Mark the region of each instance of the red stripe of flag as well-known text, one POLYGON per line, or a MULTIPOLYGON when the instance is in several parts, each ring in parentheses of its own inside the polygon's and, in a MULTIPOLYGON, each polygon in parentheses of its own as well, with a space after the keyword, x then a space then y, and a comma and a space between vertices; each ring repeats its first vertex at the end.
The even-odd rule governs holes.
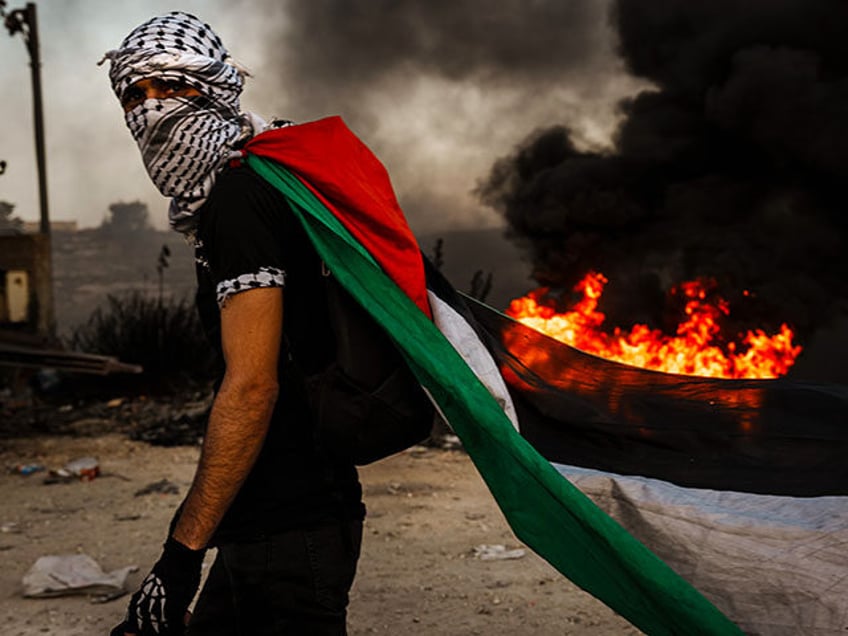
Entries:
POLYGON ((369 148, 350 131, 340 117, 329 117, 318 121, 270 130, 256 136, 245 145, 246 152, 274 160, 293 172, 370 253, 388 275, 415 303, 428 317, 432 317, 428 302, 423 265, 418 244, 406 220, 395 195, 386 169, 369 148))

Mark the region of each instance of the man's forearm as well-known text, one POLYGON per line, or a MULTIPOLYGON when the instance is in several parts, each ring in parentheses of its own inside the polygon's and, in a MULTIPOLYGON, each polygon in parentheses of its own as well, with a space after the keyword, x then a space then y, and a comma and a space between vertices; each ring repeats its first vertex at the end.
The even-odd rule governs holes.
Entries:
POLYGON ((193 549, 205 547, 252 467, 262 447, 268 428, 277 395, 277 385, 273 383, 242 385, 225 377, 224 381, 214 401, 197 471, 173 535, 176 540, 193 549))

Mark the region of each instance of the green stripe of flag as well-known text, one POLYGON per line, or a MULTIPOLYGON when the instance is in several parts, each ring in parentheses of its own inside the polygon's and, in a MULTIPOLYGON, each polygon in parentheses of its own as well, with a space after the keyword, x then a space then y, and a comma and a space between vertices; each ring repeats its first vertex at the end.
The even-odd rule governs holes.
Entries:
POLYGON ((560 474, 539 453, 516 432, 504 412, 438 329, 381 270, 371 257, 335 217, 296 177, 272 161, 249 155, 247 164, 284 194, 331 272, 388 332, 404 352, 416 376, 429 391, 449 421, 505 515, 516 535, 569 579, 599 599, 648 634, 710 635, 743 633, 694 588, 596 506, 560 474))

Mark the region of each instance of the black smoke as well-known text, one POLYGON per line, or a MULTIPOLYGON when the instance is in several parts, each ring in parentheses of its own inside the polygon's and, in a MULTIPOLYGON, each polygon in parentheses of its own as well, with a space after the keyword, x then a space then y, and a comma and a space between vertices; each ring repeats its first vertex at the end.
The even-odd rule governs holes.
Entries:
POLYGON ((287 63, 308 83, 328 83, 334 89, 341 86, 364 90, 380 77, 396 72, 406 75, 428 73, 459 80, 504 79, 511 81, 518 77, 528 80, 573 68, 586 72, 604 54, 597 42, 605 37, 604 4, 591 0, 525 2, 516 0, 488 3, 477 0, 436 0, 424 3, 416 0, 377 0, 354 2, 347 0, 313 0, 293 3, 288 8, 289 26, 283 35, 291 55, 287 63))
MULTIPOLYGON (((522 0, 505 0, 495 3, 478 0, 355 0, 315 0, 287 3, 285 27, 272 32, 266 39, 279 42, 280 55, 274 55, 269 47, 268 63, 256 76, 281 79, 273 90, 291 97, 289 114, 299 120, 327 113, 341 113, 356 130, 366 133, 379 128, 387 109, 401 108, 405 97, 418 91, 422 80, 436 78, 452 86, 476 87, 493 93, 492 105, 500 92, 538 86, 557 78, 585 86, 582 79, 594 72, 608 74, 611 56, 606 2, 594 0, 545 0, 529 3, 522 0)), ((446 120, 461 115, 445 110, 440 116, 446 120)), ((513 126, 513 122, 502 120, 492 125, 513 126)), ((436 98, 431 107, 438 112, 440 104, 436 98)))
POLYGON ((603 271, 611 280, 604 298, 613 323, 630 324, 637 319, 662 327, 662 290, 674 283, 701 276, 716 278, 740 319, 773 327, 787 320, 805 337, 848 306, 848 259, 845 254, 848 213, 844 192, 848 179, 848 5, 844 0, 616 0, 609 16, 618 36, 620 54, 630 72, 653 86, 620 104, 622 120, 608 153, 578 149, 566 124, 534 131, 511 156, 498 160, 479 189, 483 201, 503 212, 512 238, 526 251, 534 266, 534 276, 540 284, 567 289, 590 269, 603 271))
MULTIPOLYGON (((583 120, 590 111, 605 129, 613 117, 610 104, 627 90, 616 82, 625 76, 613 51, 607 15, 609 0, 505 0, 493 3, 482 0, 313 0, 286 3, 284 19, 267 20, 256 41, 262 43, 261 63, 251 65, 257 80, 248 84, 252 101, 244 102, 258 112, 303 121, 338 114, 375 151, 388 168, 405 211, 415 231, 434 235, 454 229, 493 227, 500 220, 470 193, 476 180, 486 172, 495 154, 522 138, 526 130, 567 109, 583 120), (568 88, 552 98, 545 90, 555 81, 568 88)), ((526 278, 526 267, 516 259, 510 263, 510 276, 495 273, 496 289, 508 278, 526 278)), ((480 265, 463 275, 463 285, 480 265)))

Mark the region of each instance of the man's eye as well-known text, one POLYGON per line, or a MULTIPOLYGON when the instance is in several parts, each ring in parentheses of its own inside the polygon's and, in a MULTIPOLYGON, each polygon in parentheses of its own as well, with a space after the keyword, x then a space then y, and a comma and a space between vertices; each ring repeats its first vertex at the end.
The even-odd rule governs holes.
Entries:
POLYGON ((136 87, 129 87, 123 94, 121 100, 121 104, 125 106, 131 104, 141 101, 145 100, 145 95, 143 91, 136 87))
POLYGON ((178 80, 161 80, 161 87, 164 92, 171 93, 177 93, 185 90, 189 88, 188 85, 178 80))

